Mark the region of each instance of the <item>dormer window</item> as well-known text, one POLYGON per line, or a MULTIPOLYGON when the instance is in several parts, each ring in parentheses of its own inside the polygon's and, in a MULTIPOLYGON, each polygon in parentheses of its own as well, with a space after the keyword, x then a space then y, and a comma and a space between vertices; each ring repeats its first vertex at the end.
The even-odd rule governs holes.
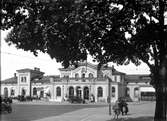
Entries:
POLYGON ((123 76, 121 74, 120 79, 122 82, 123 80, 123 76))
POLYGON ((85 78, 85 74, 83 72, 82 77, 83 78, 85 78))
POLYGON ((117 76, 115 76, 115 82, 117 82, 117 76))
POLYGON ((86 72, 86 69, 84 68, 82 68, 81 72, 84 73, 86 72))
POLYGON ((115 97, 116 93, 115 95, 116 90, 115 87, 112 87, 112 97, 115 97))
POLYGON ((93 78, 93 74, 91 73, 89 73, 89 78, 93 78))
POLYGON ((64 75, 64 78, 69 78, 69 76, 68 75, 64 75))
POLYGON ((79 78, 79 74, 77 72, 75 75, 75 78, 79 78))

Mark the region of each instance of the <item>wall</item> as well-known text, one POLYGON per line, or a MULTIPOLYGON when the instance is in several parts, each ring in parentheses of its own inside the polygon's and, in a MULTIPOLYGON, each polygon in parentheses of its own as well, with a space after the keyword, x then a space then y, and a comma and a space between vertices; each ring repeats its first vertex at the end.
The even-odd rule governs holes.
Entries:
POLYGON ((138 96, 135 96, 135 92, 134 89, 136 88, 140 89, 140 88, 138 84, 134 83, 130 83, 132 84, 128 84, 127 87, 129 88, 130 94, 130 98, 134 101, 139 101, 140 95, 140 90, 138 92, 138 96))
POLYGON ((4 88, 6 87, 8 90, 8 95, 10 98, 11 94, 11 89, 14 89, 14 96, 17 96, 18 95, 18 91, 17 84, 1 84, 1 95, 5 96, 4 95, 4 88))
POLYGON ((19 90, 18 91, 18 95, 21 95, 22 91, 22 89, 25 89, 26 93, 25 97, 26 96, 29 96, 30 94, 30 72, 26 72, 28 73, 18 73, 18 86, 19 90), (26 82, 21 82, 21 78, 24 77, 26 77, 26 82))
POLYGON ((107 83, 102 82, 98 82, 98 84, 97 82, 94 88, 95 90, 94 94, 95 98, 95 102, 107 102, 108 92, 108 87, 107 83), (102 87, 103 91, 103 96, 101 97, 97 97, 98 93, 98 87, 102 87))

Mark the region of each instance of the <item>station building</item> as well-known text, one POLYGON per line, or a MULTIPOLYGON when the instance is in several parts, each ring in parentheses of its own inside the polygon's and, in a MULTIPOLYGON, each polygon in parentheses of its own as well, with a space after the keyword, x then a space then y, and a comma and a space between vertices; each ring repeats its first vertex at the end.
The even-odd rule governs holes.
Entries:
MULTIPOLYGON (((107 102, 108 97, 111 97, 111 102, 115 102, 119 97, 123 97, 128 96, 134 101, 138 101, 143 99, 148 98, 148 93, 150 96, 150 91, 154 96, 155 89, 149 84, 150 80, 149 75, 127 75, 124 73, 117 71, 114 67, 102 66, 100 70, 98 70, 96 65, 89 63, 81 62, 83 63, 78 63, 77 67, 71 66, 67 68, 59 68, 60 75, 56 75, 44 76, 44 72, 41 72, 39 68, 29 69, 29 68, 17 70, 17 73, 14 74, 14 77, 1 81, 1 95, 8 97, 15 97, 19 95, 28 96, 40 97, 42 99, 46 99, 50 101, 62 102, 66 100, 69 96, 77 96, 85 100, 90 101, 93 97, 95 102, 107 102)), ((151 99, 155 97, 152 96, 151 99)))

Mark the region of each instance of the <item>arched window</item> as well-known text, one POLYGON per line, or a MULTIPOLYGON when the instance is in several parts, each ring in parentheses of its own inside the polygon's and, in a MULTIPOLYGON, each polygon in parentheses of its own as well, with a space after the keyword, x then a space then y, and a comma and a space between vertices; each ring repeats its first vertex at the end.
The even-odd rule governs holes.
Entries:
POLYGON ((76 89, 76 96, 81 98, 82 97, 81 92, 82 90, 80 86, 77 86, 76 89))
POLYGON ((22 90, 21 95, 24 96, 26 95, 26 92, 24 88, 22 88, 22 90))
POLYGON ((71 85, 71 87, 69 87, 69 97, 73 97, 74 95, 74 89, 71 85))
POLYGON ((129 97, 130 95, 130 90, 127 86, 126 88, 126 96, 129 97))
POLYGON ((11 90, 11 96, 14 96, 15 94, 13 87, 11 90))
POLYGON ((79 78, 79 74, 77 72, 75 75, 75 78, 79 78))
POLYGON ((138 97, 139 95, 139 90, 137 86, 135 89, 134 87, 134 97, 138 97))
POLYGON ((112 97, 115 97, 115 93, 116 91, 115 87, 112 87, 112 97))
POLYGON ((8 88, 6 86, 4 89, 4 97, 8 97, 8 88))
POLYGON ((82 76, 82 81, 85 82, 86 81, 85 77, 85 73, 83 73, 82 76))
POLYGON ((56 91, 57 96, 61 96, 61 89, 62 88, 58 87, 57 86, 56 91))
POLYGON ((42 91, 44 90, 40 91, 40 97, 44 97, 44 91, 42 91))
POLYGON ((89 78, 93 78, 93 74, 91 73, 89 73, 89 78))
POLYGON ((33 95, 37 95, 37 90, 35 86, 33 89, 33 95))
POLYGON ((85 100, 86 98, 88 101, 89 97, 89 88, 88 87, 84 87, 83 93, 84 92, 83 94, 85 95, 83 95, 85 100))
POLYGON ((103 88, 102 87, 98 87, 97 92, 97 96, 99 97, 103 97, 103 88))

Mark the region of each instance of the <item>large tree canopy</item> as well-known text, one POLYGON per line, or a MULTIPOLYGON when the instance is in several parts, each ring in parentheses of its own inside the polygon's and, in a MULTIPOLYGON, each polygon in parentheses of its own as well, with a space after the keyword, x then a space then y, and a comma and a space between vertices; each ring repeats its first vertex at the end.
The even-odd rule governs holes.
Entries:
POLYGON ((47 53, 53 58, 56 58, 57 62, 62 62, 65 67, 78 61, 86 59, 88 52, 96 60, 100 63, 99 65, 110 62, 114 62, 118 64, 127 64, 131 61, 138 66, 142 61, 147 64, 151 71, 152 85, 155 87, 156 91, 157 102, 155 116, 155 120, 159 120, 166 121, 167 107, 166 103, 167 97, 167 79, 164 79, 160 73, 166 62, 167 48, 167 23, 165 26, 165 13, 167 13, 167 2, 164 0, 32 0, 16 0, 13 2, 10 0, 6 0, 2 2, 1 21, 1 29, 5 30, 6 29, 12 28, 6 40, 10 44, 15 44, 17 48, 23 49, 26 51, 32 51, 36 56, 39 50, 40 51, 47 53))
POLYGON ((13 2, 9 1, 2 2, 2 16, 1 20, 2 24, 1 29, 8 29, 12 27, 12 29, 8 36, 6 41, 10 44, 15 44, 17 48, 24 49, 26 51, 30 51, 37 55, 38 51, 44 52, 49 54, 52 58, 56 58, 57 62, 63 62, 63 65, 66 67, 73 62, 81 60, 85 60, 87 55, 85 48, 82 48, 79 39, 82 35, 84 31, 84 26, 80 23, 77 22, 76 17, 76 11, 77 5, 74 0, 62 0, 54 1, 50 0, 46 1, 38 0, 31 1, 27 0, 21 1, 17 0, 13 2))

